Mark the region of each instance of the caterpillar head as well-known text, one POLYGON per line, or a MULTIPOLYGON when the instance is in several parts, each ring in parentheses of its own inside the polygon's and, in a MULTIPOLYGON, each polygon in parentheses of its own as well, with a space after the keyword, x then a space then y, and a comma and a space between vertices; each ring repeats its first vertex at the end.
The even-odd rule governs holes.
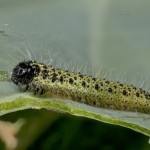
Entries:
POLYGON ((39 72, 40 72, 40 68, 39 67, 36 63, 37 62, 29 61, 25 61, 21 62, 17 65, 16 66, 13 70, 12 72, 11 79, 13 82, 14 83, 18 85, 27 85, 32 82, 33 78, 37 76, 38 76, 39 72))

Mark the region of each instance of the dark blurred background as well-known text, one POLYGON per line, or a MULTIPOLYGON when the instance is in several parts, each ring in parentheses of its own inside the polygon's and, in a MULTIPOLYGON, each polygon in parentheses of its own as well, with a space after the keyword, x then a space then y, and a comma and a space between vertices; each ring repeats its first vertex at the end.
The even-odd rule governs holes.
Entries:
MULTIPOLYGON (((76 149, 83 150, 92 150, 90 149, 107 150, 149 150, 150 146, 148 143, 148 137, 141 134, 125 128, 118 126, 112 125, 81 117, 77 117, 69 115, 52 112, 44 110, 25 110, 23 111, 17 112, 5 115, 1 117, 2 120, 14 122, 17 118, 25 118, 27 122, 21 129, 21 131, 17 136, 19 139, 19 144, 17 149, 42 150, 71 150, 69 149, 76 150, 76 149)), ((5 146, 1 142, 1 148, 5 146)))

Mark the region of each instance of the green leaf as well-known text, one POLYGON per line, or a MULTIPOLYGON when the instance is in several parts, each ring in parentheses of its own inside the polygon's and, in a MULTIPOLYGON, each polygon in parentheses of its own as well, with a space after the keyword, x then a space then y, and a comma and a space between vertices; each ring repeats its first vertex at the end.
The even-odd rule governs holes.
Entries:
POLYGON ((71 100, 63 99, 56 99, 48 97, 38 96, 33 95, 32 93, 26 92, 25 93, 20 91, 12 83, 8 82, 1 82, 0 85, 1 96, 0 101, 0 115, 2 115, 16 111, 20 110, 29 109, 40 109, 45 108, 45 109, 54 111, 59 112, 68 113, 72 115, 85 117, 112 124, 123 126, 134 130, 144 134, 150 137, 150 115, 136 112, 129 112, 113 110, 108 110, 108 109, 92 107, 85 104, 82 104, 71 100), (11 91, 9 94, 7 92, 8 90, 11 91))

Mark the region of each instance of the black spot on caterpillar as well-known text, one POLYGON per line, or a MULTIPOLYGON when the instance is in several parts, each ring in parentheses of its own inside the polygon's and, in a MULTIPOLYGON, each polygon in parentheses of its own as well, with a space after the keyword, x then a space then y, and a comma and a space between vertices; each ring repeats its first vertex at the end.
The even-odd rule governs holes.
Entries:
POLYGON ((58 69, 39 63, 35 61, 22 61, 13 69, 11 79, 15 84, 21 86, 25 86, 26 90, 33 91, 35 95, 38 93, 43 94, 46 92, 50 92, 52 95, 55 94, 61 97, 69 98, 69 99, 87 104, 92 106, 105 108, 112 109, 130 111, 139 112, 150 113, 150 94, 144 90, 133 86, 117 82, 109 81, 102 79, 97 78, 90 76, 72 72, 65 71, 58 69))

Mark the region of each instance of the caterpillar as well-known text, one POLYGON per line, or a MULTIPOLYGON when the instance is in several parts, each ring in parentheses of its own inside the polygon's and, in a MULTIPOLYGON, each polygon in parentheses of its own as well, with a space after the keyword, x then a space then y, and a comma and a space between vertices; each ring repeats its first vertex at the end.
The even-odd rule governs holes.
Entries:
POLYGON ((92 76, 84 75, 80 73, 76 73, 62 70, 61 69, 57 69, 51 66, 47 66, 42 63, 38 63, 32 60, 30 61, 23 61, 17 64, 14 68, 12 72, 11 79, 13 83, 19 86, 24 86, 25 90, 32 91, 36 94, 43 94, 49 91, 53 95, 55 95, 79 102, 84 103, 91 106, 112 109, 137 112, 150 113, 150 94, 141 88, 135 87, 132 85, 125 84, 118 82, 109 81, 104 79, 96 78, 92 76))

